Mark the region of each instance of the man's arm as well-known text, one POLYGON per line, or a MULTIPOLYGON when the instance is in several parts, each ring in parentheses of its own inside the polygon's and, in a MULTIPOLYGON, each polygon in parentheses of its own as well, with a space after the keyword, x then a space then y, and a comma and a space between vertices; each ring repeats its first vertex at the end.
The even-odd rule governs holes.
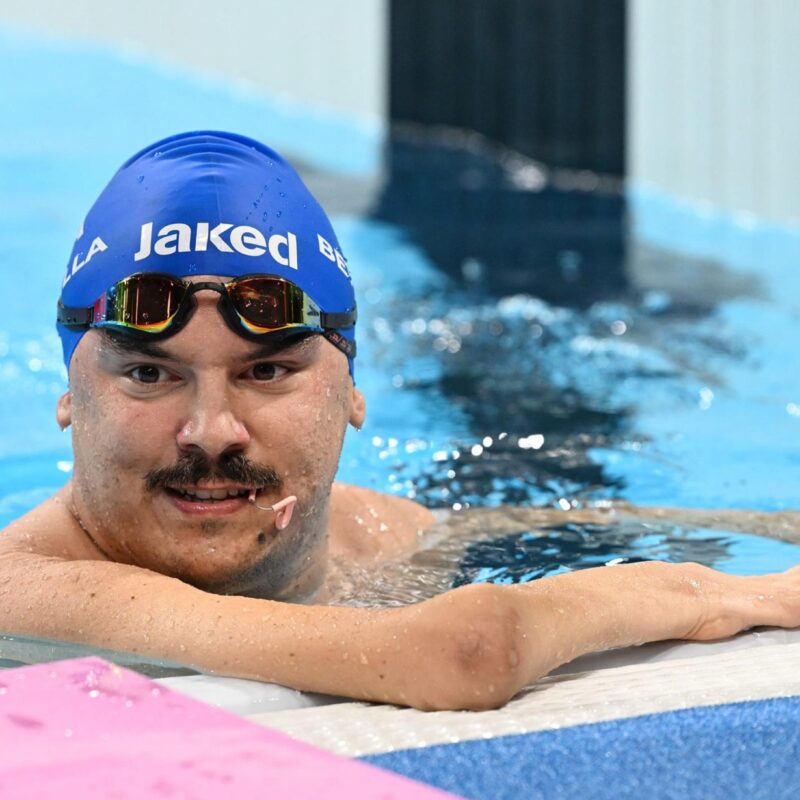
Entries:
POLYGON ((140 654, 186 664, 208 672, 275 682, 305 690, 370 698, 384 698, 383 681, 392 686, 391 693, 396 698, 412 683, 411 676, 404 676, 397 661, 402 648, 391 639, 397 632, 392 609, 378 612, 323 606, 308 606, 204 592, 181 581, 140 568, 104 561, 72 561, 20 553, 0 555, 0 631, 66 641, 140 654))
POLYGON ((561 664, 589 651, 671 638, 716 639, 756 625, 800 626, 800 571, 755 578, 730 577, 700 566, 647 563, 594 569, 556 576, 520 586, 471 585, 412 606, 381 610, 297 605, 203 592, 177 580, 139 568, 102 561, 71 561, 19 552, 7 552, 0 557, 0 629, 7 632, 64 640, 183 662, 209 672, 276 682, 299 689, 432 709, 498 707, 518 691, 561 664))

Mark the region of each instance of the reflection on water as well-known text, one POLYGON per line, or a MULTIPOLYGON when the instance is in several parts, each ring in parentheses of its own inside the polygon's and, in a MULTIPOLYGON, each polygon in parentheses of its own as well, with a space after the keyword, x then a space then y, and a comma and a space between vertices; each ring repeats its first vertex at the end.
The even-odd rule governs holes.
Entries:
POLYGON ((453 582, 454 586, 480 582, 501 584, 522 583, 546 576, 595 566, 612 565, 650 560, 691 561, 713 567, 728 559, 728 548, 735 546, 735 534, 725 534, 704 530, 688 530, 667 524, 656 525, 628 522, 613 526, 569 523, 534 532, 524 531, 505 535, 496 539, 467 546, 453 582))
MULTIPOLYGON (((368 255, 376 273, 355 274, 364 285, 361 320, 365 334, 377 343, 368 355, 377 369, 392 374, 393 395, 413 395, 420 406, 443 410, 416 433, 415 457, 409 458, 398 430, 377 431, 402 442, 398 452, 380 451, 391 463, 390 488, 433 507, 453 508, 510 504, 558 504, 616 498, 651 503, 675 498, 685 467, 662 454, 685 433, 678 425, 665 433, 647 420, 648 416, 702 413, 712 419, 733 371, 748 357, 755 343, 746 326, 729 324, 721 310, 743 299, 762 301, 769 293, 765 274, 730 269, 719 261, 669 252, 635 239, 629 232, 627 199, 618 182, 595 175, 568 176, 456 133, 433 140, 429 134, 405 128, 395 130, 387 149, 386 183, 373 209, 373 218, 396 227, 397 235, 439 279, 417 280, 397 248, 375 247, 368 255), (632 487, 620 466, 632 463, 644 487, 632 487), (522 180, 538 169, 539 181, 522 180)), ((715 470, 704 470, 697 493, 709 506, 741 505, 743 496, 715 470)), ((719 463, 730 463, 729 452, 740 447, 737 434, 714 440, 719 463)), ((754 398, 738 396, 736 413, 743 424, 753 419, 754 398)), ((698 449, 708 452, 707 443, 695 437, 698 449)))
MULTIPOLYGON (((361 321, 370 368, 393 377, 377 396, 382 407, 369 427, 378 460, 363 447, 343 478, 360 482, 369 470, 373 486, 411 497, 432 508, 486 510, 501 506, 558 508, 567 511, 623 499, 636 504, 774 510, 795 507, 798 472, 794 419, 800 382, 786 370, 788 352, 796 348, 798 307, 790 290, 797 240, 779 233, 762 254, 742 230, 730 230, 728 247, 705 246, 706 256, 672 252, 631 235, 627 199, 619 184, 586 174, 580 182, 463 136, 437 139, 400 129, 387 147, 387 180, 372 213, 380 223, 347 235, 348 244, 370 243, 358 256, 368 256, 356 278, 363 289, 361 321), (751 252, 745 261, 730 256, 737 250, 751 252), (371 475, 386 473, 385 486, 371 475)), ((367 605, 408 602, 471 581, 517 582, 571 569, 645 559, 691 560, 740 574, 786 568, 800 560, 791 546, 746 536, 749 530, 779 537, 785 533, 751 516, 751 526, 695 519, 679 513, 664 520, 517 523, 481 529, 459 514, 450 544, 420 554, 410 563, 368 573, 343 566, 337 601, 367 605)), ((700 221, 698 229, 710 241, 720 234, 700 221)))
MULTIPOLYGON (((556 503, 563 498, 579 501, 629 497, 626 484, 597 455, 598 451, 624 454, 642 461, 641 474, 651 476, 660 458, 651 445, 652 433, 638 421, 642 412, 690 411, 710 403, 726 369, 747 351, 737 332, 675 304, 673 298, 655 291, 614 302, 598 302, 585 309, 554 306, 527 294, 498 299, 452 288, 430 289, 410 306, 405 288, 402 301, 393 302, 393 287, 384 285, 377 308, 371 308, 368 296, 363 314, 366 331, 376 341, 373 365, 393 376, 395 397, 414 395, 422 408, 443 409, 433 420, 416 419, 416 438, 402 442, 398 452, 387 451, 394 477, 391 485, 431 507, 556 503), (403 449, 402 445, 413 445, 418 455, 403 449)), ((411 424, 399 421, 386 433, 399 438, 411 424)), ((671 473, 680 473, 680 464, 667 464, 671 473)), ((720 441, 720 458, 728 442, 720 441)))
POLYGON ((453 515, 426 535, 422 549, 409 559, 378 566, 359 566, 336 562, 325 603, 362 607, 404 605, 424 600, 449 589, 470 583, 485 582, 500 584, 520 583, 574 570, 651 560, 698 563, 733 574, 748 575, 782 571, 800 564, 800 519, 757 513, 716 515, 712 512, 674 512, 669 518, 653 519, 635 515, 635 510, 619 515, 612 511, 589 509, 562 513, 541 509, 479 509, 453 515))

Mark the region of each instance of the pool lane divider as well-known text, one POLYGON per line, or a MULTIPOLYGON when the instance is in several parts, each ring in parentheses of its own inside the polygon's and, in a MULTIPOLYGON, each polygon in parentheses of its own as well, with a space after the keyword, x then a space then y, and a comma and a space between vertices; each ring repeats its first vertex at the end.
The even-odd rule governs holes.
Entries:
POLYGON ((245 800, 266 796, 305 800, 366 798, 444 800, 451 795, 365 763, 338 756, 172 691, 141 675, 96 658, 83 658, 0 671, 0 797, 21 800, 48 797, 71 800, 118 798, 181 797, 245 800))

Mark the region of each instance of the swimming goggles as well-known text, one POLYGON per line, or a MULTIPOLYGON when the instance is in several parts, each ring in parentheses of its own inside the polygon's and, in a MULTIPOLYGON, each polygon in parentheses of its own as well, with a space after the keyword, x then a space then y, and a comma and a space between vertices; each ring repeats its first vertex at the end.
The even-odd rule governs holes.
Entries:
POLYGON ((218 309, 229 327, 238 334, 253 340, 260 340, 263 336, 281 334, 285 337, 306 332, 319 332, 350 358, 355 357, 355 343, 342 335, 337 329, 352 327, 356 321, 356 309, 338 313, 323 312, 302 289, 281 277, 266 275, 246 275, 227 282, 190 282, 164 273, 142 272, 127 277, 114 284, 89 308, 66 308, 59 299, 57 315, 58 322, 71 329, 82 330, 94 327, 109 328, 146 338, 165 338, 179 331, 187 322, 196 306, 195 293, 202 290, 213 290, 220 294, 218 309))

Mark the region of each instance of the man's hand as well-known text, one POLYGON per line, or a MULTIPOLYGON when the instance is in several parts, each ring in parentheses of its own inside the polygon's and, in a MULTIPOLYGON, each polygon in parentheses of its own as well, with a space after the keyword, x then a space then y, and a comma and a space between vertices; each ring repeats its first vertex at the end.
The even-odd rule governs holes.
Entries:
POLYGON ((705 612, 695 629, 688 632, 683 638, 702 641, 729 637, 743 630, 758 626, 768 626, 789 628, 800 627, 800 567, 793 568, 784 573, 760 576, 744 577, 732 576, 697 565, 683 565, 694 569, 697 595, 704 600, 705 612))

